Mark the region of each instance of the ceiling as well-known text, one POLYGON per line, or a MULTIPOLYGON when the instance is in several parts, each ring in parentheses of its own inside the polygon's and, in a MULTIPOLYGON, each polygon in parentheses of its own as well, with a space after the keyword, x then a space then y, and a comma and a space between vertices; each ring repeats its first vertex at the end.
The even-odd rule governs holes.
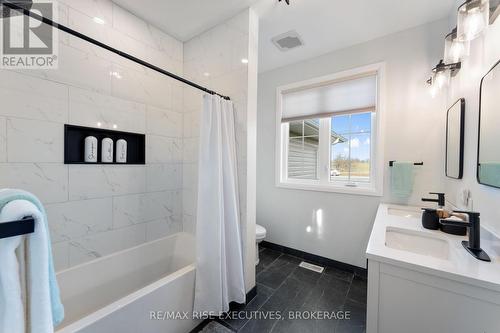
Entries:
POLYGON ((115 3, 156 26, 177 39, 184 42, 228 19, 257 2, 257 0, 138 0, 111 0, 115 3))
POLYGON ((275 0, 114 0, 114 2, 155 25, 164 31, 182 41, 186 41, 200 33, 226 20, 246 8, 252 6, 260 17, 259 71, 262 72, 294 63, 336 50, 344 48, 393 33, 447 17, 454 6, 455 0, 311 0, 291 0, 291 6, 275 0), (285 52, 279 51, 270 40, 275 36, 295 29, 304 41, 304 46, 285 52))

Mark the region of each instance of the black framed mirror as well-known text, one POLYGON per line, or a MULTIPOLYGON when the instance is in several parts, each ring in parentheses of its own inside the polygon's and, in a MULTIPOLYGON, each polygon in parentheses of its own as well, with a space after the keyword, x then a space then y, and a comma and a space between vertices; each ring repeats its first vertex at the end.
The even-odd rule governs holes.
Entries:
POLYGON ((446 137, 446 150, 445 171, 447 177, 455 179, 462 179, 463 175, 464 153, 464 141, 465 119, 465 99, 462 98, 457 101, 448 109, 447 114, 446 137))
POLYGON ((486 75, 481 79, 480 94, 479 130, 478 147, 477 179, 480 184, 500 188, 500 94, 500 61, 498 61, 486 75))

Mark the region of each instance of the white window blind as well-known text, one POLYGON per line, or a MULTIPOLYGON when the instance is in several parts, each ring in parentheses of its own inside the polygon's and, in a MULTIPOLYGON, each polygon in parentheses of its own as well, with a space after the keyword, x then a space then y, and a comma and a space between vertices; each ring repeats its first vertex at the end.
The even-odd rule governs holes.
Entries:
POLYGON ((282 122, 287 122, 304 119, 328 117, 342 113, 369 112, 375 112, 377 103, 377 76, 374 74, 340 81, 325 83, 305 88, 287 91, 283 92, 282 101, 282 122))

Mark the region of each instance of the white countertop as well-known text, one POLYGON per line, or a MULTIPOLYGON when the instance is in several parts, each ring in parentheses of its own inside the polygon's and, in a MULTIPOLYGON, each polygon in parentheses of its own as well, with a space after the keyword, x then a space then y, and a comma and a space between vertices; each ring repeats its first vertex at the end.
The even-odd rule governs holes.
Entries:
POLYGON ((481 246, 491 258, 492 262, 484 262, 476 259, 462 246, 461 242, 469 239, 465 237, 450 235, 437 230, 429 230, 422 227, 420 213, 420 208, 416 207, 381 204, 378 209, 366 253, 368 259, 386 263, 461 282, 494 290, 500 291, 500 240, 481 229, 481 246), (449 259, 441 259, 430 256, 392 248, 386 246, 386 229, 403 230, 409 233, 416 232, 421 235, 444 240, 449 243, 449 259), (389 214, 389 209, 399 210, 402 216, 393 215, 389 214), (405 216, 404 211, 414 212, 405 216))

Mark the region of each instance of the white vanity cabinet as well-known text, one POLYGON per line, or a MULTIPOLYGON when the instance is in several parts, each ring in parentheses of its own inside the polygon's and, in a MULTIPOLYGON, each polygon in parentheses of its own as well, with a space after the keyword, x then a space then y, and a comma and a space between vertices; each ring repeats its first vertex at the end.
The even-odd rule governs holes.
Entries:
POLYGON ((367 333, 500 333, 500 275, 499 240, 491 235, 482 239, 483 248, 489 253, 492 259, 491 263, 481 262, 472 257, 460 244, 463 237, 447 235, 439 231, 430 231, 421 227, 417 208, 383 205, 379 209, 367 250, 368 270, 367 333), (409 214, 400 214, 406 209, 409 214), (391 208, 398 213, 391 214, 391 208))

